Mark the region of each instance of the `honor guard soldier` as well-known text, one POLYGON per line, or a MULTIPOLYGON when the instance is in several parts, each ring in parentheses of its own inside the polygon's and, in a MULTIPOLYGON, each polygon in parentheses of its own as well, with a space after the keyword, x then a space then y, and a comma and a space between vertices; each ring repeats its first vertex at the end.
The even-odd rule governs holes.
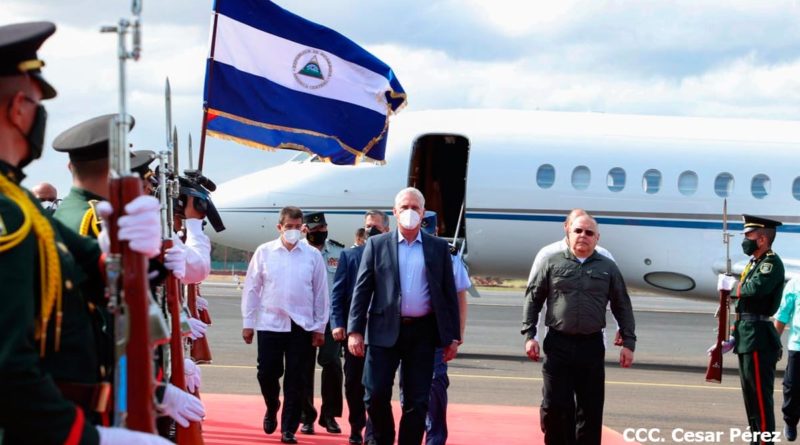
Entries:
POLYGON ((733 348, 739 359, 739 370, 742 389, 750 430, 755 433, 753 443, 760 443, 765 437, 768 441, 775 429, 773 402, 773 390, 776 364, 779 358, 781 346, 780 338, 770 318, 779 307, 784 283, 784 267, 780 258, 771 249, 780 222, 750 215, 744 215, 744 239, 742 243, 743 252, 751 257, 737 283, 735 278, 724 274, 720 275, 718 283, 719 290, 730 290, 735 307, 733 338, 728 343, 727 349, 733 348))
MULTIPOLYGON (((168 444, 157 436, 116 428, 96 427, 91 423, 101 417, 106 391, 100 384, 99 367, 85 289, 93 285, 102 296, 101 250, 96 241, 80 236, 46 214, 31 193, 19 185, 24 177, 22 169, 42 154, 46 116, 42 100, 53 98, 57 91, 43 79, 40 70, 45 64, 35 56, 38 48, 56 29, 50 21, 7 25, 0 27, 0 174, 0 282, 4 284, 0 296, 4 305, 0 315, 0 401, 0 436, 5 444, 106 444, 121 443, 168 444)), ((145 200, 135 200, 127 207, 128 213, 119 219, 119 227, 126 227, 158 221, 158 212, 145 200)), ((155 255, 158 250, 158 231, 144 230, 134 233, 122 237, 144 255, 155 255)))
MULTIPOLYGON (((53 147, 56 151, 69 154, 69 168, 73 178, 73 185, 68 194, 62 201, 54 217, 82 235, 97 238, 101 228, 95 210, 95 205, 99 202, 108 199, 109 191, 109 126, 117 114, 109 114, 90 119, 74 126, 58 135, 53 142, 53 147)), ((148 162, 145 156, 132 156, 131 165, 132 170, 146 166, 148 162)), ((131 130, 135 121, 131 115, 131 130)))
MULTIPOLYGON (((342 390, 343 386, 343 373, 341 359, 341 344, 333 339, 329 322, 325 331, 325 344, 320 347, 316 360, 322 368, 321 379, 321 396, 322 402, 319 415, 319 423, 328 433, 338 434, 342 431, 334 418, 342 416, 343 402, 342 390)), ((333 281, 337 269, 339 256, 346 246, 336 241, 328 238, 327 224, 324 212, 309 212, 304 215, 304 225, 303 229, 306 234, 306 241, 321 252, 326 267, 329 290, 333 288, 333 281)), ((303 387, 305 391, 302 403, 301 432, 305 434, 314 434, 314 422, 317 418, 317 412, 314 407, 314 375, 316 348, 311 348, 305 370, 303 387)))

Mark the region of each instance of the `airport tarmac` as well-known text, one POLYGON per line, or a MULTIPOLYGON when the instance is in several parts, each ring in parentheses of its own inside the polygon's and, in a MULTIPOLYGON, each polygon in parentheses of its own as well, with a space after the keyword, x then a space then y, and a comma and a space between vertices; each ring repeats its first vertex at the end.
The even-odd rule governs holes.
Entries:
MULTIPOLYGON (((619 348, 610 346, 606 358, 606 394, 604 424, 621 433, 629 429, 645 428, 660 443, 679 443, 686 440, 685 432, 721 432, 723 439, 730 438, 731 429, 746 429, 745 414, 736 367, 736 355, 724 355, 725 372, 722 384, 706 383, 704 379, 708 359, 705 351, 715 340, 715 303, 635 293, 632 297, 635 313, 638 339, 634 366, 627 370, 618 366, 619 348)), ((470 297, 466 339, 458 358, 450 364, 450 399, 452 403, 532 407, 541 404, 541 362, 533 363, 524 356, 522 337, 519 333, 523 297, 519 291, 481 290, 481 298, 470 297)), ((203 393, 259 395, 255 374, 256 345, 245 345, 241 339, 240 290, 229 283, 211 282, 203 285, 202 294, 210 303, 213 323, 208 333, 214 360, 212 365, 203 365, 203 393)), ((785 366, 785 357, 778 365, 779 374, 775 382, 775 411, 778 428, 782 428, 780 405, 782 401, 780 375, 785 366)), ((609 313, 609 327, 615 326, 609 313)), ((538 418, 530 418, 533 424, 538 425, 538 418)))

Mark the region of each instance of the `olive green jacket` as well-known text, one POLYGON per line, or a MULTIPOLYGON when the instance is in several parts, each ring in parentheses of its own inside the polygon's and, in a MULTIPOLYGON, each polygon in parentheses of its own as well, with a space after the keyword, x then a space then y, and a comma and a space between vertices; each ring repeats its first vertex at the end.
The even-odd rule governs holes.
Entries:
MULTIPOLYGON (((779 256, 772 251, 768 251, 759 258, 753 258, 747 274, 733 290, 731 296, 734 300, 737 314, 754 314, 769 317, 775 314, 780 304, 785 277, 784 266, 779 256)), ((781 345, 780 339, 771 321, 740 320, 735 322, 733 334, 736 339, 736 353, 748 353, 759 350, 774 351, 780 349, 781 345)))

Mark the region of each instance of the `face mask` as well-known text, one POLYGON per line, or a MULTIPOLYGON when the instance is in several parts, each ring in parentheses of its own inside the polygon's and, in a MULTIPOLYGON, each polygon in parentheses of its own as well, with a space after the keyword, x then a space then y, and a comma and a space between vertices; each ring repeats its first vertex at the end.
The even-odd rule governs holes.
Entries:
POLYGON ((310 232, 305 236, 310 245, 319 246, 324 244, 328 236, 328 232, 310 232))
POLYGON ((43 148, 47 116, 47 112, 42 104, 37 105, 34 121, 29 132, 25 137, 29 147, 29 156, 22 160, 21 161, 18 167, 22 168, 26 166, 31 162, 41 156, 43 148))
POLYGON ((752 255, 757 249, 758 247, 757 242, 758 241, 745 238, 742 242, 742 249, 745 255, 752 255))
POLYGON ((399 214, 398 221, 403 228, 410 229, 416 228, 420 223, 421 219, 420 215, 415 211, 411 209, 406 209, 399 214))
POLYGON ((286 242, 292 245, 296 244, 300 240, 301 236, 301 231, 296 229, 290 229, 292 230, 287 230, 283 232, 283 237, 286 242))
POLYGON ((367 238, 378 235, 382 233, 381 230, 376 227, 377 226, 373 226, 368 230, 366 232, 366 236, 367 238))

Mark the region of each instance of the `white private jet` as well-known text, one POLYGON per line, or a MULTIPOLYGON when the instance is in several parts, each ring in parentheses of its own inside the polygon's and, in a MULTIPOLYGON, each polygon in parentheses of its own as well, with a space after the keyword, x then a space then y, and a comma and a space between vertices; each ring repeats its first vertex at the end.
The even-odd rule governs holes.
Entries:
POLYGON ((717 299, 716 276, 726 268, 726 250, 723 240, 723 199, 727 198, 733 272, 741 271, 748 260, 741 251, 742 212, 782 221, 774 247, 785 263, 788 277, 800 273, 800 175, 797 165, 800 142, 800 125, 796 122, 502 110, 450 110, 403 113, 393 118, 388 139, 386 166, 364 161, 356 166, 334 166, 304 152, 279 166, 244 176, 220 185, 213 199, 228 229, 212 236, 217 243, 248 250, 278 236, 275 227, 279 210, 288 205, 325 212, 332 238, 349 244, 367 209, 390 210, 396 192, 409 185, 419 188, 427 199, 426 207, 439 213, 441 235, 466 242, 466 261, 473 275, 526 278, 537 249, 563 236, 562 222, 571 208, 585 208, 600 224, 601 244, 612 252, 629 286, 685 296, 717 299), (459 223, 463 202, 465 218, 459 223))

